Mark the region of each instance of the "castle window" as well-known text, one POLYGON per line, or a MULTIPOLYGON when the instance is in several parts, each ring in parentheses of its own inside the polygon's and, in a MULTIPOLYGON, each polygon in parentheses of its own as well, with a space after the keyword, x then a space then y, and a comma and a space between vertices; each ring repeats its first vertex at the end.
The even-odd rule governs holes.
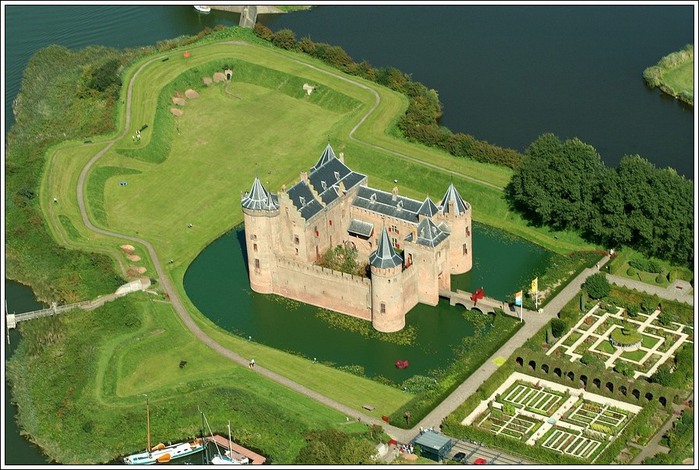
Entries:
POLYGON ((260 264, 259 259, 255 259, 254 261, 255 269, 260 269, 260 264))
POLYGON ((413 262, 413 258, 411 253, 410 252, 407 256, 406 263, 406 268, 410 267, 411 266, 413 262))
POLYGON ((468 254, 468 249, 467 244, 463 244, 463 254, 466 255, 468 254))
POLYGON ((470 236, 470 231, 469 227, 466 227, 465 232, 465 233, 467 237, 470 236))
POLYGON ((389 231, 391 231, 397 234, 399 233, 399 231, 396 225, 392 225, 389 231))
POLYGON ((255 253, 256 252, 258 251, 258 247, 256 243, 253 245, 253 249, 255 253))
POLYGON ((297 246, 300 242, 299 237, 298 235, 294 235, 294 242, 297 246))
POLYGON ((383 302, 381 302, 380 305, 380 313, 385 314, 386 312, 386 304, 383 302))
POLYGON ((252 240, 257 240, 257 238, 256 234, 252 234, 251 237, 252 240))
POLYGON ((332 226, 333 225, 333 221, 331 220, 329 220, 329 226, 332 226))
POLYGON ((318 237, 319 236, 319 232, 317 226, 315 227, 314 228, 315 237, 318 237))
POLYGON ((296 255, 300 254, 299 253, 299 249, 297 248, 295 248, 296 255))
POLYGON ((392 245, 395 247, 399 246, 398 245, 397 238, 392 238, 392 245))

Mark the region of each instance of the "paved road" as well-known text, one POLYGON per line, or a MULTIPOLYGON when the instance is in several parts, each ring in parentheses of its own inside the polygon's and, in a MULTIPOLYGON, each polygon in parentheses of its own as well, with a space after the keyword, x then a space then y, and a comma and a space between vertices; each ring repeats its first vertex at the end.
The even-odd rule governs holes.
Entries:
MULTIPOLYGON (((439 427, 443 419, 453 411, 485 381, 498 368, 492 361, 498 357, 508 357, 532 335, 557 314, 560 309, 580 290, 580 286, 588 276, 599 270, 587 269, 577 277, 553 299, 547 305, 543 314, 524 310, 525 325, 481 367, 479 372, 473 374, 446 399, 410 430, 401 429, 348 407, 258 365, 255 371, 287 387, 312 398, 351 417, 356 418, 368 423, 381 425, 388 434, 399 442, 407 443, 417 434, 419 428, 439 427)), ((152 244, 146 240, 139 238, 101 229, 93 225, 87 214, 84 191, 85 180, 92 166, 119 140, 125 136, 130 126, 133 85, 141 71, 152 62, 159 61, 162 57, 157 57, 143 64, 133 76, 128 86, 126 104, 124 131, 112 140, 88 162, 81 172, 77 187, 77 198, 82 218, 86 227, 94 232, 142 244, 147 250, 163 289, 169 294, 172 306, 187 328, 201 341, 222 355, 243 366, 247 366, 247 359, 227 349, 206 335, 193 321, 180 298, 170 278, 165 271, 152 244)), ((377 101, 351 133, 378 107, 381 98, 376 94, 377 101)), ((326 72, 339 78, 353 82, 362 87, 367 87, 344 77, 326 72)), ((609 261, 606 256, 601 264, 609 261)), ((435 166, 422 162, 418 162, 430 166, 435 166)), ((491 186, 490 184, 475 180, 491 186)))
POLYGON ((688 303, 693 306, 694 302, 694 295, 687 293, 691 291, 691 286, 688 282, 680 284, 681 290, 675 287, 676 283, 666 288, 649 284, 639 281, 619 276, 607 274, 609 281, 617 285, 644 292, 657 295, 662 298, 672 300, 688 303))

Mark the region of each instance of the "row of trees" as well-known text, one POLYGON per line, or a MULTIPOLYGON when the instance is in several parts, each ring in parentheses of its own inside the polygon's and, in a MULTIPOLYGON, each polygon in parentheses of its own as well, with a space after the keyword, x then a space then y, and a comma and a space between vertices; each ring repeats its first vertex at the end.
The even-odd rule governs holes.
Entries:
POLYGON ((468 134, 454 133, 439 124, 442 113, 442 108, 437 91, 412 80, 410 76, 393 67, 374 68, 367 61, 355 62, 341 47, 323 43, 313 42, 308 36, 297 41, 294 32, 288 29, 283 29, 275 32, 258 22, 253 29, 256 35, 283 49, 301 52, 318 59, 344 72, 378 83, 409 97, 409 105, 405 114, 399 119, 397 126, 405 138, 411 141, 442 149, 455 156, 469 158, 482 162, 517 168, 523 156, 513 149, 503 148, 475 138, 468 134))
POLYGON ((576 138, 561 141, 557 136, 547 133, 536 139, 526 150, 522 164, 516 171, 506 191, 508 202, 536 225, 547 225, 557 230, 574 229, 590 241, 610 247, 627 245, 647 255, 677 263, 693 265, 693 184, 671 168, 660 169, 638 155, 623 157, 617 168, 607 168, 595 149, 576 138))

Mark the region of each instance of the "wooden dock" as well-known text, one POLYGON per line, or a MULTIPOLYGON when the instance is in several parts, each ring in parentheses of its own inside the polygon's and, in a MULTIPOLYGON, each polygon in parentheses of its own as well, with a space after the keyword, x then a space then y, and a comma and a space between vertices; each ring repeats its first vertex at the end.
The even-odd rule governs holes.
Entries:
POLYGON ((253 465, 257 464, 258 465, 262 464, 266 461, 266 457, 260 455, 255 453, 248 449, 239 445, 232 441, 222 436, 218 435, 214 435, 213 437, 206 437, 207 442, 213 441, 221 447, 228 449, 230 444, 230 448, 234 452, 242 455, 248 458, 253 465))

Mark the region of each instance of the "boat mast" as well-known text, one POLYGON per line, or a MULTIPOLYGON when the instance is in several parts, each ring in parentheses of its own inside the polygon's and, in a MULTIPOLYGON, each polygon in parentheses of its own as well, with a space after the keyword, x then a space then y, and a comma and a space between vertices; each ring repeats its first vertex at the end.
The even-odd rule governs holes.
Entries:
POLYGON ((151 454, 151 448, 150 431, 150 427, 149 408, 149 404, 148 399, 146 396, 147 400, 147 450, 149 457, 151 454))
POLYGON ((232 460, 233 459, 233 455, 231 443, 231 435, 230 420, 228 423, 228 447, 229 453, 228 458, 229 456, 232 460))

